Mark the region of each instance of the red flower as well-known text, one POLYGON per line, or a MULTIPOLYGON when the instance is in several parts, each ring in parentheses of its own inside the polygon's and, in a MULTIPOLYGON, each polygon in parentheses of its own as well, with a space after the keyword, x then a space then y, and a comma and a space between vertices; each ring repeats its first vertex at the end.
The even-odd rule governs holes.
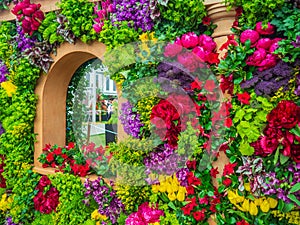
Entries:
POLYGON ((233 35, 228 35, 227 38, 227 42, 226 42, 221 46, 219 50, 221 51, 225 49, 228 49, 228 46, 231 45, 238 46, 238 44, 236 40, 235 41, 235 36, 233 35))
POLYGON ((229 163, 225 165, 224 168, 223 172, 223 176, 230 175, 233 173, 234 173, 234 168, 236 167, 237 163, 233 163, 233 164, 231 163, 229 163))
POLYGON ((234 16, 238 17, 241 16, 243 12, 243 8, 242 7, 238 7, 234 10, 236 11, 236 15, 234 16))
POLYGON ((210 64, 219 64, 220 61, 218 57, 219 57, 219 54, 217 53, 212 52, 210 53, 206 56, 206 61, 210 64))
POLYGON ((231 74, 227 77, 226 78, 223 74, 221 77, 220 80, 220 87, 223 93, 227 93, 226 92, 231 95, 233 94, 233 90, 234 86, 233 81, 233 75, 231 74))
POLYGON ((263 22, 258 22, 256 25, 255 29, 259 34, 264 35, 269 35, 274 33, 275 29, 275 27, 274 26, 270 24, 270 22, 267 23, 266 28, 263 28, 262 23, 263 22))
POLYGON ((230 178, 225 178, 227 179, 224 179, 222 183, 226 186, 227 186, 227 187, 231 185, 232 181, 230 178))
POLYGON ((191 169, 195 170, 196 168, 196 160, 191 160, 193 161, 188 160, 186 163, 188 169, 193 170, 191 169))
POLYGON ((291 157, 296 163, 300 163, 300 146, 298 143, 297 145, 293 144, 294 145, 291 145, 290 153, 291 157))
POLYGON ((47 162, 50 163, 54 160, 54 154, 53 153, 49 153, 46 157, 47 162))
POLYGON ((224 126, 227 126, 225 127, 230 128, 232 125, 232 119, 228 117, 229 118, 226 118, 224 122, 224 126))
POLYGON ((236 225, 251 225, 244 220, 242 220, 238 222, 237 221, 236 225))
POLYGON ((217 212, 216 207, 216 205, 211 205, 209 209, 210 209, 211 212, 216 213, 217 212))
POLYGON ((205 213, 206 209, 203 209, 200 211, 193 212, 193 216, 196 221, 203 221, 205 218, 205 213))
POLYGON ((300 107, 296 105, 293 101, 287 100, 282 100, 282 101, 278 103, 277 107, 272 110, 267 116, 267 121, 269 122, 269 126, 276 128, 280 128, 290 129, 294 127, 298 122, 299 124, 300 114, 300 107))
POLYGON ((208 92, 213 92, 213 91, 216 87, 215 81, 213 80, 207 80, 204 86, 205 90, 210 91, 208 92))
POLYGON ((89 170, 89 165, 87 164, 83 165, 73 164, 75 165, 71 165, 71 168, 74 174, 74 175, 78 175, 78 176, 82 177, 86 176, 89 170))
POLYGON ((196 185, 194 186, 198 185, 201 185, 201 180, 198 178, 194 176, 193 172, 189 172, 188 175, 188 184, 191 185, 196 185))
POLYGON ((272 154, 277 148, 279 144, 279 141, 275 138, 264 136, 260 136, 258 140, 250 144, 255 150, 255 155, 266 156, 272 154))
POLYGON ((248 104, 246 105, 250 104, 249 100, 251 99, 250 95, 246 92, 245 92, 241 94, 237 94, 238 100, 243 104, 248 104))
POLYGON ((61 155, 62 154, 62 150, 59 146, 58 148, 54 149, 53 153, 56 155, 61 155))
POLYGON ((202 23, 205 25, 210 25, 211 21, 211 18, 207 17, 205 17, 202 19, 202 23))
POLYGON ((261 48, 257 50, 254 53, 248 57, 246 61, 246 64, 252 66, 257 66, 257 67, 261 65, 261 64, 266 58, 267 53, 265 49, 261 48))
POLYGON ((196 90, 201 90, 201 88, 202 82, 197 79, 199 78, 196 78, 191 84, 191 89, 193 90, 198 89, 196 90))
POLYGON ((207 205, 209 203, 209 199, 208 196, 206 196, 202 198, 199 198, 199 204, 203 204, 207 205))
MULTIPOLYGON (((69 149, 73 149, 75 147, 75 143, 74 142, 70 142, 68 145, 67 147, 66 145, 66 149, 71 150, 69 149)), ((95 145, 94 142, 93 144, 95 145)))
POLYGON ((198 36, 193 32, 188 32, 190 33, 183 34, 181 37, 181 42, 183 46, 183 47, 188 48, 193 48, 197 46, 198 44, 198 36))
POLYGON ((191 195, 195 194, 194 189, 194 187, 192 186, 188 186, 187 188, 186 186, 187 195, 191 195))
POLYGON ((178 53, 177 58, 178 62, 184 66, 187 69, 191 72, 195 72, 198 67, 199 69, 200 62, 201 62, 197 55, 192 52, 183 52, 179 54, 178 53))
POLYGON ((241 43, 245 43, 248 40, 250 40, 251 44, 251 46, 255 46, 255 45, 259 38, 260 37, 258 32, 254 30, 248 29, 244 31, 243 31, 240 36, 240 39, 241 43))
POLYGON ((190 215, 192 210, 193 210, 196 205, 197 207, 196 198, 195 196, 194 198, 190 199, 186 199, 186 201, 192 201, 185 206, 181 208, 185 216, 186 215, 190 215))
POLYGON ((216 175, 219 174, 218 167, 216 168, 212 168, 210 171, 210 175, 215 178, 216 178, 216 175))

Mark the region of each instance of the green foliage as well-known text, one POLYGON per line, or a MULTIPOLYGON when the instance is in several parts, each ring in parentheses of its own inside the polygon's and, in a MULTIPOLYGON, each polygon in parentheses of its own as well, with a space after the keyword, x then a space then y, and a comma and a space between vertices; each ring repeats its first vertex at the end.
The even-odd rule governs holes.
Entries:
POLYGON ((55 225, 53 221, 54 213, 48 214, 43 214, 37 211, 36 211, 35 215, 35 219, 34 220, 31 224, 32 225, 39 225, 44 224, 51 225, 55 225))
POLYGON ((283 61, 288 62, 293 62, 300 57, 300 48, 295 48, 291 43, 296 41, 297 36, 300 36, 300 20, 299 16, 300 12, 300 9, 296 8, 289 4, 285 4, 282 8, 281 10, 278 10, 274 12, 274 17, 271 23, 276 26, 278 32, 282 33, 282 34, 287 38, 279 42, 279 47, 280 48, 276 49, 275 54, 278 54, 280 58, 282 58, 283 61))
POLYGON ((16 33, 15 24, 11 22, 2 21, 0 24, 0 50, 1 48, 0 55, 0 59, 5 61, 8 60, 12 53, 12 46, 11 48, 10 42, 14 34, 16 33))
POLYGON ((49 41, 51 45, 52 44, 56 42, 61 43, 64 41, 63 37, 57 34, 57 29, 59 25, 58 21, 57 20, 57 16, 55 12, 50 12, 46 14, 45 18, 40 26, 38 30, 41 34, 42 32, 43 39, 49 41))
POLYGON ((242 139, 239 148, 240 152, 244 155, 251 155, 254 153, 254 149, 249 144, 257 140, 260 136, 265 123, 266 123, 268 113, 273 109, 273 105, 265 98, 260 96, 256 96, 254 92, 251 95, 251 101, 250 105, 233 105, 233 109, 235 113, 233 120, 234 125, 235 123, 237 133, 242 139))
POLYGON ((169 0, 166 5, 158 5, 160 13, 162 18, 173 22, 175 27, 185 27, 185 29, 190 30, 196 30, 198 27, 202 22, 202 20, 206 14, 205 6, 203 0, 169 0))
POLYGON ((69 22, 67 28, 71 29, 75 36, 79 38, 85 43, 97 39, 97 33, 94 31, 93 26, 93 20, 96 16, 93 16, 93 10, 94 4, 90 2, 87 0, 61 0, 61 2, 57 5, 62 9, 61 14, 65 16, 68 20, 69 22))
POLYGON ((133 42, 138 40, 139 32, 137 31, 133 28, 128 27, 128 23, 127 21, 123 21, 118 23, 114 23, 118 26, 113 26, 110 21, 106 20, 99 35, 99 39, 98 40, 106 45, 107 49, 108 50, 109 50, 122 45, 133 42))
POLYGON ((34 206, 33 199, 37 192, 35 188, 38 183, 40 176, 32 171, 32 166, 24 163, 22 164, 19 163, 15 165, 14 176, 16 176, 13 186, 12 190, 13 194, 13 201, 11 207, 10 213, 12 217, 14 222, 17 223, 22 222, 26 224, 31 224, 30 222, 32 221, 34 213, 34 206))
POLYGON ((70 174, 65 174, 57 173, 54 175, 50 175, 49 178, 53 186, 59 191, 60 195, 59 200, 59 204, 57 208, 57 212, 53 216, 53 223, 57 225, 75 225, 82 224, 89 218, 92 211, 82 201, 84 198, 84 188, 80 179, 80 178, 70 174))
POLYGON ((177 151, 179 155, 186 155, 190 157, 193 155, 197 155, 201 153, 201 151, 198 140, 197 134, 197 130, 193 128, 190 122, 188 122, 186 130, 180 133, 177 150, 175 151, 177 151))
POLYGON ((138 206, 145 202, 148 202, 149 200, 150 195, 151 191, 151 187, 149 185, 141 186, 134 186, 119 184, 117 182, 116 187, 116 191, 118 196, 121 200, 122 202, 125 206, 125 210, 128 214, 132 212, 137 211, 138 206))
POLYGON ((265 1, 259 0, 225 0, 225 3, 229 5, 228 6, 229 9, 235 6, 241 6, 243 9, 243 15, 240 20, 240 24, 247 24, 251 26, 254 26, 257 22, 261 21, 268 22, 274 17, 274 11, 281 8, 286 0, 263 0, 265 1))

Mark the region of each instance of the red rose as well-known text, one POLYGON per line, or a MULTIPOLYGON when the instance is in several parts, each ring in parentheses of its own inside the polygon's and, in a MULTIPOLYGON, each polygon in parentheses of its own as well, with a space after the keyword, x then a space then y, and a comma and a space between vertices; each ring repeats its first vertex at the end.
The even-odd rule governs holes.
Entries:
POLYGON ((205 17, 202 19, 202 23, 205 25, 210 25, 211 21, 211 18, 207 17, 205 17))
POLYGON ((180 40, 181 40, 181 42, 183 46, 183 47, 188 48, 193 48, 197 46, 198 44, 198 36, 193 32, 188 32, 190 33, 183 34, 180 40))
POLYGON ((264 35, 269 35, 274 33, 275 29, 275 27, 268 22, 268 25, 267 23, 266 28, 263 28, 262 23, 263 22, 258 22, 256 25, 255 29, 259 34, 264 35))
POLYGON ((248 57, 246 61, 246 64, 252 66, 260 66, 260 65, 264 59, 265 59, 267 54, 265 49, 259 48, 261 49, 256 50, 253 54, 248 57))
POLYGON ((243 104, 247 104, 248 105, 251 103, 249 101, 251 97, 250 96, 247 92, 245 92, 241 94, 237 94, 238 100, 243 104))
POLYGON ((281 128, 290 129, 294 127, 299 122, 300 116, 300 107, 296 105, 293 101, 289 100, 282 100, 282 101, 278 103, 277 107, 272 110, 267 116, 267 121, 269 122, 269 126, 277 128, 281 128))
POLYGON ((262 48, 266 50, 270 50, 269 49, 272 44, 273 43, 271 39, 267 38, 262 38, 258 40, 256 47, 257 49, 262 48))
POLYGON ((245 43, 248 40, 250 40, 251 44, 251 46, 254 46, 258 40, 259 38, 259 33, 257 31, 249 29, 248 29, 244 31, 243 31, 240 36, 240 39, 241 43, 245 43))
POLYGON ((231 45, 238 46, 238 44, 236 40, 235 41, 235 36, 233 35, 228 35, 227 37, 227 41, 221 46, 219 50, 221 51, 225 49, 228 49, 228 46, 231 45))
POLYGON ((49 178, 45 175, 43 175, 40 179, 39 184, 40 186, 45 187, 51 184, 51 182, 49 178))
POLYGON ((170 43, 165 47, 164 56, 167 57, 174 57, 182 51, 183 47, 181 45, 175 44, 170 44, 170 43))
POLYGON ((227 187, 231 185, 232 181, 230 178, 225 178, 227 179, 224 179, 222 183, 227 187))
POLYGON ((196 221, 203 221, 205 218, 205 211, 207 210, 203 209, 200 211, 193 212, 193 216, 196 221))

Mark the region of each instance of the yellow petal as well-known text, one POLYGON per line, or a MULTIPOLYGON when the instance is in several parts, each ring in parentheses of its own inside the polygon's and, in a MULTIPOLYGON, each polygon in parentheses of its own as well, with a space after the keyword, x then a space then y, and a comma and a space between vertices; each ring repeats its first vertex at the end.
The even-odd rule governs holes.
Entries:
POLYGON ((172 201, 176 200, 177 197, 176 196, 174 192, 173 193, 169 193, 168 196, 169 200, 172 201))
POLYGON ((6 82, 2 82, 1 85, 2 87, 6 92, 9 97, 11 97, 13 93, 14 94, 16 91, 17 87, 10 81, 4 81, 6 82))
POLYGON ((159 191, 163 193, 167 191, 166 184, 163 184, 159 185, 159 191))
POLYGON ((245 198, 244 196, 240 196, 238 193, 238 190, 236 190, 236 202, 239 203, 243 202, 245 198))
POLYGON ((174 192, 173 189, 172 184, 168 183, 166 185, 166 189, 168 193, 170 193, 174 192))
POLYGON ((251 201, 250 204, 249 211, 250 215, 256 216, 258 213, 258 209, 254 202, 251 201))
POLYGON ((245 183, 244 186, 245 190, 249 192, 250 190, 250 183, 245 183))
POLYGON ((159 191, 159 185, 152 185, 152 192, 154 193, 158 193, 159 191))
POLYGON ((255 198, 254 203, 258 206, 259 206, 263 203, 263 199, 261 198, 255 198))
POLYGON ((184 202, 185 196, 185 192, 179 191, 177 194, 177 200, 182 202, 183 200, 184 202))
POLYGON ((266 200, 264 200, 260 206, 260 209, 263 210, 261 211, 266 213, 270 210, 270 206, 268 201, 266 200))
POLYGON ((249 200, 247 199, 245 199, 242 205, 242 209, 243 207, 244 211, 248 212, 246 211, 249 211, 249 205, 250 207, 249 202, 249 200))
POLYGON ((229 200, 232 204, 236 204, 236 196, 234 192, 230 190, 227 192, 228 194, 227 196, 229 200))
POLYGON ((274 208, 277 206, 278 202, 277 200, 272 198, 268 198, 267 200, 268 200, 270 207, 271 208, 273 209, 274 208))

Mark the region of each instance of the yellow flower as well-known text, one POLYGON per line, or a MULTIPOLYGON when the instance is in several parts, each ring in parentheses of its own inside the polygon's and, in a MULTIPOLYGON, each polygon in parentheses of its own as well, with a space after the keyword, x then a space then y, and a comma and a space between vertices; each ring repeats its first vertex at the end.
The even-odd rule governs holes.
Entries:
POLYGON ((237 191, 237 190, 234 192, 230 190, 229 192, 228 190, 228 198, 231 203, 236 204, 244 201, 245 197, 244 199, 244 196, 240 196, 237 191))
POLYGON ((177 194, 177 200, 182 202, 183 200, 184 202, 186 190, 185 187, 179 187, 179 190, 177 194))
POLYGON ((250 203, 249 210, 250 215, 256 216, 258 213, 258 209, 254 202, 251 201, 250 203))
POLYGON ((167 191, 167 188, 166 183, 161 183, 159 186, 159 191, 163 193, 167 191))
POLYGON ((156 223, 149 223, 149 225, 160 225, 160 223, 158 222, 154 222, 156 223))
POLYGON ((2 82, 1 85, 2 88, 5 89, 6 92, 9 97, 11 97, 13 93, 14 94, 16 91, 17 87, 10 81, 4 81, 6 82, 2 82))
POLYGON ((249 200, 247 199, 245 199, 242 205, 243 211, 245 212, 249 211, 249 205, 250 207, 249 203, 249 200))
POLYGON ((139 34, 139 39, 143 42, 147 41, 148 39, 149 41, 148 34, 149 33, 144 33, 140 35, 139 34))
POLYGON ((261 211, 266 213, 270 210, 270 206, 268 201, 266 200, 264 200, 260 206, 260 209, 263 210, 261 211))
POLYGON ((156 43, 158 39, 154 37, 155 33, 156 32, 152 32, 149 34, 150 40, 151 40, 155 43, 156 43))
POLYGON ((108 218, 106 216, 99 213, 98 210, 99 209, 96 209, 92 212, 91 217, 93 220, 102 220, 100 221, 105 220, 108 218))
POLYGON ((159 185, 152 185, 152 189, 153 193, 158 193, 160 189, 159 185))
POLYGON ((176 200, 177 197, 176 196, 174 192, 173 193, 169 193, 168 196, 169 200, 172 201, 176 200))
POLYGON ((254 203, 258 206, 259 206, 263 203, 263 199, 261 198, 255 198, 254 203))
POLYGON ((270 207, 271 208, 273 209, 274 208, 277 206, 278 202, 277 200, 269 197, 267 200, 268 200, 270 207))

